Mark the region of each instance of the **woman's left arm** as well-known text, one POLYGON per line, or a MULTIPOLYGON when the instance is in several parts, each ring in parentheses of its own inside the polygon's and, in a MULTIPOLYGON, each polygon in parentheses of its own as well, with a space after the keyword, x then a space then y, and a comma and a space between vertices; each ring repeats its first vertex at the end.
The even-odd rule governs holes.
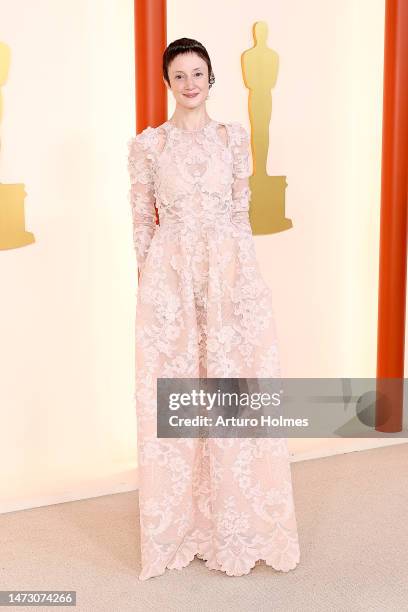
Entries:
POLYGON ((251 192, 248 179, 251 174, 250 167, 250 138, 246 129, 239 122, 234 122, 231 126, 230 136, 233 159, 232 210, 232 219, 234 224, 246 233, 252 234, 252 230, 249 219, 249 206, 251 198, 251 192))

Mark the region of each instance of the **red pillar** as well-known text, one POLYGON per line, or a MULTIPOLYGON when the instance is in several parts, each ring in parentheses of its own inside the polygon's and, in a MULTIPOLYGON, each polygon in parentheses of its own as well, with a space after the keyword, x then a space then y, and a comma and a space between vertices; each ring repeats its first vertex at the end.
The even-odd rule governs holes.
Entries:
MULTIPOLYGON (((167 120, 167 90, 162 79, 162 57, 167 44, 167 23, 166 0, 134 0, 134 30, 135 52, 135 99, 136 133, 139 133, 148 126, 155 127, 167 120)), ((159 224, 158 212, 156 207, 156 224, 159 224)))
POLYGON ((381 208, 378 313, 377 364, 377 390, 384 391, 390 400, 389 407, 377 403, 376 429, 385 432, 396 432, 402 430, 405 332, 406 283, 407 231, 407 176, 408 154, 408 0, 386 0, 385 11, 384 82, 383 105, 381 208))
POLYGON ((136 130, 137 134, 148 126, 156 127, 167 120, 167 91, 162 79, 162 55, 167 45, 166 38, 166 0, 134 0, 134 18, 135 44, 136 130))

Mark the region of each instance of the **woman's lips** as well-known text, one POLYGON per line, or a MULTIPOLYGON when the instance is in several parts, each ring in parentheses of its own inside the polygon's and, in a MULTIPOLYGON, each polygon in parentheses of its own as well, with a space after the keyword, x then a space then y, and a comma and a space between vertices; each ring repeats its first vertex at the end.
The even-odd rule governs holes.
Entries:
POLYGON ((199 94, 198 93, 194 94, 182 94, 187 97, 192 98, 196 97, 199 94))

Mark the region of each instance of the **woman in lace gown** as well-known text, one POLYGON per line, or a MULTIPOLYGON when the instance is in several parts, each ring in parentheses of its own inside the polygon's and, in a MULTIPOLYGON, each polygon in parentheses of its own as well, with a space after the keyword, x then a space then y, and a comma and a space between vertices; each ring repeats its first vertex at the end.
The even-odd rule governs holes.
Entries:
POLYGON ((201 44, 191 39, 181 39, 168 46, 163 57, 163 79, 175 97, 177 106, 173 118, 156 127, 148 127, 129 141, 128 165, 134 242, 139 272, 135 341, 135 394, 138 429, 138 458, 142 580, 163 574, 166 569, 183 569, 198 555, 209 569, 220 570, 231 576, 247 574, 258 562, 285 572, 296 567, 300 556, 287 442, 285 438, 161 438, 157 436, 157 378, 279 377, 280 369, 270 290, 260 274, 248 214, 250 198, 249 137, 247 130, 238 122, 222 122, 208 117, 205 108, 205 100, 214 79, 208 54, 201 44), (155 203, 158 210, 160 224, 156 225, 155 203))

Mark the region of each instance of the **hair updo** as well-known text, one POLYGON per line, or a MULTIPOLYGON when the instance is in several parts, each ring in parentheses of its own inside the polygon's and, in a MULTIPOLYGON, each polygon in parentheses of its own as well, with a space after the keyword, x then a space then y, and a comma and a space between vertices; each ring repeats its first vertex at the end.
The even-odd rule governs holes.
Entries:
POLYGON ((208 68, 209 82, 209 87, 210 89, 215 81, 215 77, 213 72, 210 58, 206 49, 201 43, 196 40, 188 38, 180 38, 170 43, 165 50, 163 54, 163 65, 162 63, 163 76, 170 87, 170 81, 168 73, 168 69, 170 64, 174 59, 178 55, 186 53, 195 53, 203 59, 206 63, 208 68))

